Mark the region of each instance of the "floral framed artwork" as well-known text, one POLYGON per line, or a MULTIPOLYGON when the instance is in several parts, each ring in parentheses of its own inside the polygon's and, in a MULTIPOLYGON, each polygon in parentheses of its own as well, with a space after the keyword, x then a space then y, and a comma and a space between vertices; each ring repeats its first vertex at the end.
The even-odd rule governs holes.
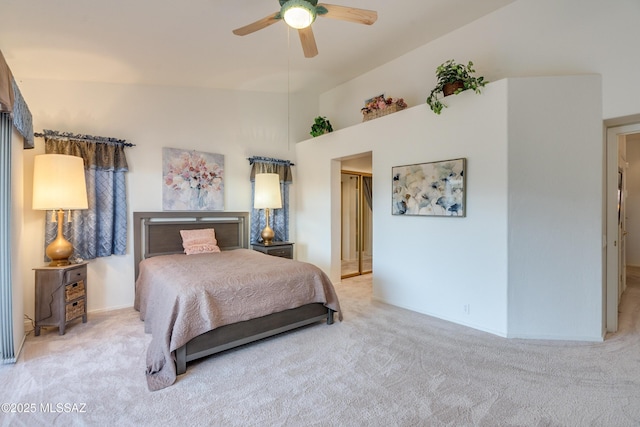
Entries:
POLYGON ((224 210, 224 156, 220 154, 209 153, 171 148, 163 148, 163 210, 224 210))
POLYGON ((466 215, 465 192, 466 158, 392 167, 392 215, 437 216, 463 217, 466 215))

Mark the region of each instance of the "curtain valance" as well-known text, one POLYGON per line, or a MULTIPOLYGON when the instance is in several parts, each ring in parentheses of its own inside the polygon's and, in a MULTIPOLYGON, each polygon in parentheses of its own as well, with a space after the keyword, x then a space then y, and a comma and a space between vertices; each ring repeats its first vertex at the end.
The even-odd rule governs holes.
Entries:
POLYGON ((34 137, 32 119, 31 113, 14 79, 1 51, 0 52, 0 112, 6 112, 11 114, 13 124, 24 138, 24 148, 34 148, 34 137))
POLYGON ((43 134, 35 134, 45 138, 45 152, 71 155, 82 157, 85 161, 85 168, 94 168, 103 170, 128 171, 128 166, 124 150, 124 146, 133 146, 124 140, 114 138, 85 135, 79 135, 66 132, 61 132, 49 130, 44 130, 43 134))
POLYGON ((290 183, 292 182, 292 177, 291 166, 295 165, 288 160, 285 160, 258 156, 254 156, 247 159, 252 167, 250 175, 250 180, 255 182, 255 175, 261 173, 278 173, 280 177, 280 181, 290 183))

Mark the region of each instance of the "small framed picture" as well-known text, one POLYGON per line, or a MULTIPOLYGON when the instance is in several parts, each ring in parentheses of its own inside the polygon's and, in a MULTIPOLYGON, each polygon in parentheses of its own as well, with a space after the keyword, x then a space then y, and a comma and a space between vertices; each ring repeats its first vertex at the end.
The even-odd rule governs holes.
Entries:
POLYGON ((383 93, 368 99, 364 101, 364 108, 370 108, 375 104, 379 102, 384 102, 385 98, 385 94, 383 93))
POLYGON ((392 215, 437 216, 462 217, 466 216, 465 194, 466 158, 457 159, 392 167, 392 215))

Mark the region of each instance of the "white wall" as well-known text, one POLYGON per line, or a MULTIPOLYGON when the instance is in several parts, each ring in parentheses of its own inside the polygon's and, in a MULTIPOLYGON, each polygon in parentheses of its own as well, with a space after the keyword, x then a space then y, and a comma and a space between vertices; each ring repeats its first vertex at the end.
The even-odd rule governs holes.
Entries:
MULTIPOLYGON (((640 70, 640 57, 637 53, 640 36, 640 3, 636 0, 519 0, 513 3, 388 63, 327 92, 320 97, 320 113, 330 118, 336 130, 359 123, 362 119, 360 112, 365 100, 380 93, 395 97, 404 97, 411 107, 424 103, 436 81, 435 68, 450 58, 460 62, 473 61, 479 74, 491 81, 512 77, 590 74, 602 75, 603 101, 603 118, 612 118, 640 113, 640 85, 629 84, 631 70, 640 70)), ((553 100, 554 94, 548 92, 549 101, 553 100)))
MULTIPOLYGON (((307 119, 292 121, 291 135, 287 133, 287 95, 185 88, 29 80, 19 82, 22 92, 32 112, 36 131, 47 129, 121 138, 137 145, 126 151, 130 171, 127 176, 129 220, 134 211, 162 211, 162 146, 224 154, 225 158, 225 210, 246 211, 250 208, 249 156, 258 155, 295 160, 294 143, 288 141, 307 137, 317 106, 314 100, 310 102, 299 96, 296 115, 308 114, 307 119)), ((134 292, 134 269, 132 253, 132 227, 130 223, 127 255, 102 258, 90 261, 88 272, 88 312, 132 306, 134 292)), ((23 250, 26 262, 31 268, 43 264, 44 212, 30 210, 33 157, 44 150, 44 139, 36 138, 36 150, 25 151, 25 227, 23 250)), ((24 305, 26 313, 33 315, 33 275, 31 271, 24 281, 24 305)), ((295 239, 295 215, 292 215, 292 239, 295 239)))
POLYGON ((446 100, 451 107, 438 117, 425 104, 297 144, 299 177, 297 245, 305 248, 305 259, 326 269, 334 280, 339 280, 339 237, 333 232, 340 220, 339 189, 335 185, 338 159, 369 150, 373 151, 374 203, 374 297, 382 301, 503 336, 517 337, 598 340, 602 339, 602 260, 601 256, 602 146, 600 76, 583 76, 574 78, 508 79, 489 84, 480 97, 469 91, 446 100), (405 217, 391 215, 391 171, 393 166, 458 158, 467 158, 466 218, 405 217), (557 95, 553 106, 548 105, 547 90, 557 95), (575 153, 581 152, 577 163, 575 153))
POLYGON ((509 336, 590 340, 598 339, 603 334, 602 233, 603 174, 602 105, 600 76, 509 79, 508 97, 509 109, 508 185, 509 191, 509 336), (547 93, 554 93, 553 102, 549 103, 547 93))
POLYGON ((346 171, 366 173, 371 173, 372 167, 372 161, 371 153, 370 153, 353 158, 346 159, 341 162, 341 168, 346 171))

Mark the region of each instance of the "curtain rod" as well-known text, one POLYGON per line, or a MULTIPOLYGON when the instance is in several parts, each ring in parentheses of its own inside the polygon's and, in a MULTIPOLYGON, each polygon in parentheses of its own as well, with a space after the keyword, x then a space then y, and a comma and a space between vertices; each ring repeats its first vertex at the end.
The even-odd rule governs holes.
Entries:
POLYGON ((96 143, 116 144, 123 145, 127 147, 132 147, 136 144, 129 143, 124 140, 116 138, 96 136, 80 134, 74 134, 70 132, 62 132, 50 130, 45 129, 43 133, 34 133, 34 137, 47 137, 55 139, 72 139, 89 142, 96 143))
POLYGON ((291 166, 296 166, 291 161, 267 157, 257 156, 252 156, 254 157, 247 158, 247 159, 251 165, 256 162, 260 162, 264 163, 268 162, 273 163, 286 165, 291 166))

